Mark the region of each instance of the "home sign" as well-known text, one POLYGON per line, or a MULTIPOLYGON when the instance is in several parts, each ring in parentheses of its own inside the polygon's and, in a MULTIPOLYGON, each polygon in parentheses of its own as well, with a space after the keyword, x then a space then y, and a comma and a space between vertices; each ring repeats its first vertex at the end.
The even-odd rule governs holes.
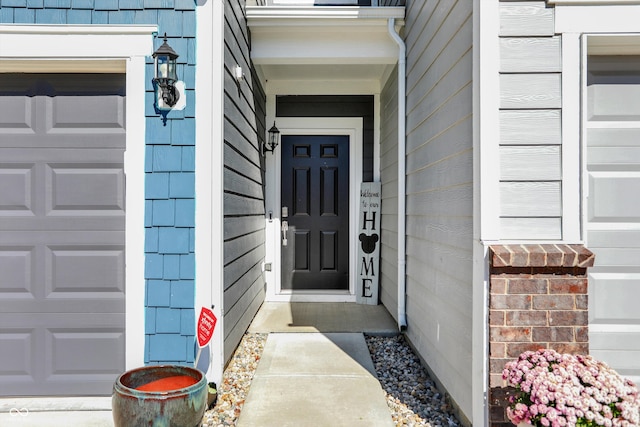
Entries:
POLYGON ((361 184, 359 214, 358 251, 358 277, 356 289, 356 299, 359 304, 378 305, 379 281, 380 226, 381 186, 380 182, 367 182, 361 184))

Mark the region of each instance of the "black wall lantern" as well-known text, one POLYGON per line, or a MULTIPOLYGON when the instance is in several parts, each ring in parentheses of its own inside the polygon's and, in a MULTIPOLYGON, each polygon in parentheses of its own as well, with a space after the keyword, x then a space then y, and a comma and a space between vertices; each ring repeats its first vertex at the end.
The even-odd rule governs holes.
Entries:
POLYGON ((267 151, 273 153, 279 142, 280 130, 275 126, 275 120, 273 125, 268 132, 269 136, 268 141, 263 146, 263 157, 267 151))
POLYGON ((167 43, 167 37, 165 32, 163 44, 152 54, 155 64, 155 72, 153 80, 161 92, 158 95, 166 106, 173 107, 178 101, 180 97, 180 93, 176 88, 176 84, 178 80, 176 69, 177 67, 177 59, 179 56, 167 43))

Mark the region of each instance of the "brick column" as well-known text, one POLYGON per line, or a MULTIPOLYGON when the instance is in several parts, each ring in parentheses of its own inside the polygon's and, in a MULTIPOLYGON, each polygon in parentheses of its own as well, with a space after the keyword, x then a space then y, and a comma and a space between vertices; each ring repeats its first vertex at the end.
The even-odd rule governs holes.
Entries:
POLYGON ((509 395, 513 392, 502 379, 502 373, 505 363, 516 358, 524 351, 550 348, 562 353, 573 353, 588 354, 589 348, 588 337, 587 268, 593 266, 595 255, 582 245, 525 244, 521 245, 496 245, 490 247, 489 334, 490 353, 489 357, 490 425, 500 427, 512 426, 505 413, 509 395))

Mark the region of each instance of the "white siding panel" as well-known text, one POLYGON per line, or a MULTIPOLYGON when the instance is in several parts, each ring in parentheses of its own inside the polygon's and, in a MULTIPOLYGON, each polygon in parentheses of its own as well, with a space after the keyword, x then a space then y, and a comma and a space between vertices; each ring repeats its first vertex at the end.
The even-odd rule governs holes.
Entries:
POLYGON ((517 109, 544 108, 561 108, 561 76, 558 72, 549 74, 502 74, 500 77, 500 107, 506 109, 510 108, 517 109))
POLYGON ((553 8, 547 8, 545 0, 536 1, 500 2, 500 36, 549 36, 554 35, 554 17, 553 8))
POLYGON ((561 187, 560 182, 502 182, 500 186, 501 209, 500 216, 523 217, 561 217, 561 187))
POLYGON ((502 110, 500 113, 500 144, 505 145, 558 145, 562 142, 561 131, 561 110, 502 110))
POLYGON ((500 39, 500 72, 561 72, 561 45, 559 36, 553 37, 512 37, 500 39))
POLYGON ((561 158, 559 146, 506 146, 500 148, 500 165, 501 171, 500 178, 504 181, 527 181, 550 180, 561 180, 561 158))
POLYGON ((505 240, 559 240, 562 238, 561 227, 561 218, 501 218, 500 222, 501 228, 501 238, 505 240))

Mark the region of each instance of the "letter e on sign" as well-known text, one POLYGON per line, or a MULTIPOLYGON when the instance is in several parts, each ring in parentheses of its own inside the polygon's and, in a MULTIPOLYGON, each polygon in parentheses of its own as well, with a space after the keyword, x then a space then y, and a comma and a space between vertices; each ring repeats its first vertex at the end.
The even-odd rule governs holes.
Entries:
POLYGON ((217 319, 212 310, 202 306, 197 326, 197 333, 198 343, 200 347, 206 346, 209 342, 213 334, 217 319))

